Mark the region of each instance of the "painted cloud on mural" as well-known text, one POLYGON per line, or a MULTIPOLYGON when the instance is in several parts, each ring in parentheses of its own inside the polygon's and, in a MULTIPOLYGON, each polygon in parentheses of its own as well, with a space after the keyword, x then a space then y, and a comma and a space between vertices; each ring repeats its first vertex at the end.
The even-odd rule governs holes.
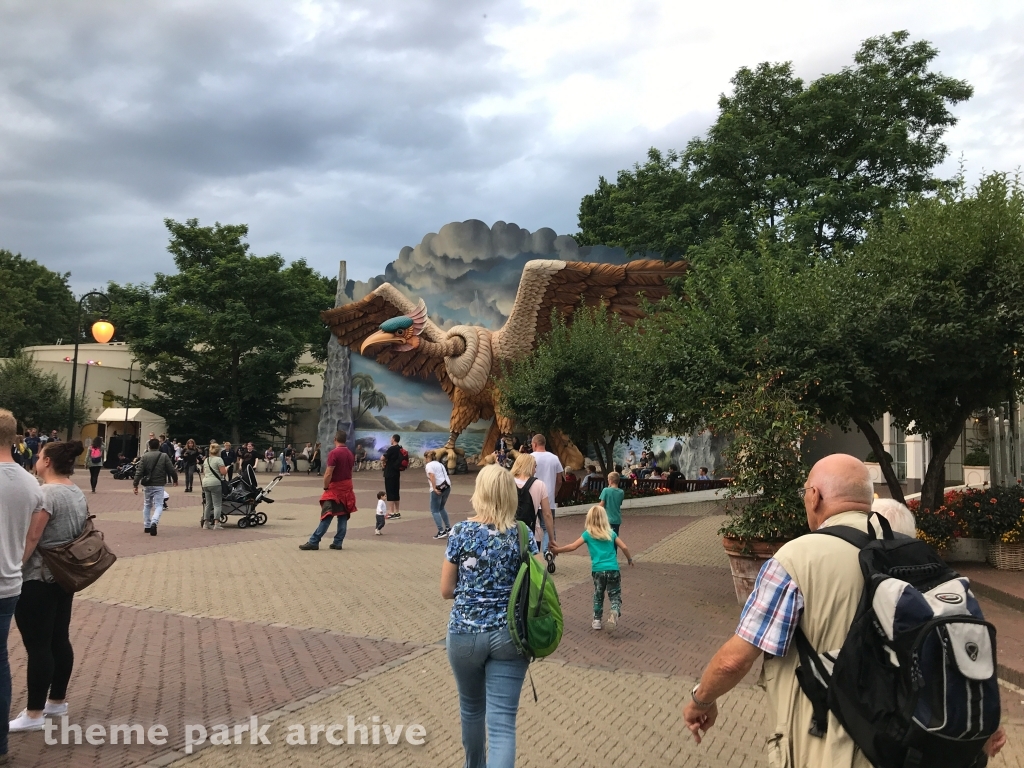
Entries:
POLYGON ((489 227, 478 219, 444 225, 438 232, 426 234, 416 247, 403 247, 397 259, 387 266, 384 274, 367 281, 349 281, 346 293, 356 301, 384 282, 390 282, 413 299, 422 298, 427 304, 432 320, 445 328, 460 323, 481 325, 495 330, 505 322, 513 304, 524 264, 533 259, 551 259, 613 263, 623 263, 627 257, 621 249, 605 247, 579 247, 570 235, 558 235, 549 227, 531 232, 514 224, 500 221, 489 227))

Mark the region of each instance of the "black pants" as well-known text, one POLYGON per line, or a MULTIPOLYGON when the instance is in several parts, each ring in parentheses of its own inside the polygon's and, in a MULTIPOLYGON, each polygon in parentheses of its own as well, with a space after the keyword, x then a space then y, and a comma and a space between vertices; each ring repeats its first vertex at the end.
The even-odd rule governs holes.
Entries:
POLYGON ((43 710, 47 697, 54 700, 64 700, 74 664, 74 654, 69 635, 73 595, 67 593, 59 585, 35 580, 28 580, 23 583, 22 592, 15 611, 15 619, 27 652, 27 666, 28 710, 43 710))
POLYGON ((386 519, 385 515, 375 514, 375 530, 381 530, 385 525, 386 519))
POLYGON ((95 492, 99 475, 102 468, 102 465, 89 465, 91 491, 95 492))
POLYGON ((396 502, 400 501, 400 476, 397 475, 393 476, 384 475, 384 481, 386 496, 386 500, 390 502, 396 502))
POLYGON ((185 490, 190 492, 193 488, 193 483, 194 475, 196 472, 196 464, 187 464, 185 467, 185 490))

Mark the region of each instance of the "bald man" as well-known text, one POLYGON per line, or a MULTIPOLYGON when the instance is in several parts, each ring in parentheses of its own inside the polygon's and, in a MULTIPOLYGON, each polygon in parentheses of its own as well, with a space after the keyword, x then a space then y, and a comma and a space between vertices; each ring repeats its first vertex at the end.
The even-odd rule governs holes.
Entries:
MULTIPOLYGON (((815 649, 839 650, 852 623, 864 586, 856 547, 832 536, 804 536, 786 544, 763 565, 734 635, 714 655, 683 711, 684 719, 697 742, 715 723, 718 714, 716 700, 737 685, 747 675, 756 659, 764 653, 763 677, 769 699, 769 764, 804 768, 872 768, 830 712, 827 734, 821 739, 808 734, 812 713, 811 703, 801 691, 794 673, 800 661, 792 639, 799 625, 815 649)), ((813 467, 801 492, 810 531, 833 525, 847 526, 865 532, 873 498, 873 486, 866 466, 854 456, 836 453, 821 460, 813 467)))

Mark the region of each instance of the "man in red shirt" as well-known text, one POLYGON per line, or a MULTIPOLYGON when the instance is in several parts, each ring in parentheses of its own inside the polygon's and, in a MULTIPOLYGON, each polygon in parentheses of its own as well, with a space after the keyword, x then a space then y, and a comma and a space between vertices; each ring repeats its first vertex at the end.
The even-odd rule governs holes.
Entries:
POLYGON ((329 549, 340 550, 347 531, 349 515, 356 510, 356 501, 352 481, 352 472, 354 464, 354 456, 346 445, 348 434, 344 431, 338 431, 335 436, 335 448, 328 454, 327 467, 323 477, 324 493, 321 498, 321 519, 317 528, 306 543, 299 545, 300 550, 318 550, 320 540, 328 531, 333 516, 338 520, 336 534, 329 549))

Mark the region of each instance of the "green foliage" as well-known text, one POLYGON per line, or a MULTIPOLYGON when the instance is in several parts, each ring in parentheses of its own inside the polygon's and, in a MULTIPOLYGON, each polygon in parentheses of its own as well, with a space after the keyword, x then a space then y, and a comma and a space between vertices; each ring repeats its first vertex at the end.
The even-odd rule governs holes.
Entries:
POLYGON ((388 404, 387 396, 381 391, 376 390, 374 380, 368 373, 357 373, 352 376, 351 386, 358 391, 357 400, 358 405, 353 422, 358 423, 360 418, 370 410, 382 411, 388 404))
POLYGON ((613 464, 612 453, 615 443, 631 438, 648 439, 657 431, 673 423, 663 385, 667 370, 663 351, 654 349, 658 340, 627 325, 604 307, 582 307, 574 314, 570 325, 560 316, 554 316, 552 329, 529 356, 513 363, 505 370, 501 388, 502 408, 525 427, 545 432, 555 429, 564 432, 584 451, 591 445, 595 446, 602 468, 609 472, 613 464))
POLYGON ((963 462, 965 466, 981 466, 986 467, 990 465, 990 456, 988 451, 984 449, 973 449, 964 456, 963 462))
POLYGON ((268 434, 283 424, 291 410, 281 402, 281 395, 306 384, 299 376, 317 371, 299 366, 299 359, 308 344, 319 339, 322 328, 318 313, 334 304, 330 283, 300 260, 287 265, 279 254, 261 257, 248 254, 246 225, 220 225, 202 228, 194 218, 183 223, 167 219, 166 224, 171 236, 168 251, 173 255, 178 274, 157 274, 152 285, 109 285, 108 293, 114 305, 114 319, 141 364, 143 381, 156 395, 142 405, 165 417, 172 433, 204 440, 211 438, 242 440, 268 434))
POLYGON ((764 372, 749 381, 711 418, 714 430, 731 432, 732 440, 725 454, 727 473, 733 478, 726 496, 745 502, 734 511, 734 518, 719 533, 733 538, 767 540, 788 540, 807 532, 806 512, 798 492, 806 478, 807 468, 801 458, 801 446, 814 428, 814 418, 780 383, 780 374, 764 372))
POLYGON ((991 174, 970 191, 958 179, 933 196, 916 198, 907 206, 888 215, 835 272, 834 285, 847 305, 871 310, 848 312, 841 319, 846 330, 847 354, 878 388, 881 404, 897 425, 930 438, 933 455, 922 490, 923 507, 933 508, 942 502, 942 468, 971 413, 1022 394, 1018 353, 1024 344, 1024 188, 1003 174, 991 174))
POLYGON ((990 541, 1006 540, 1007 534, 1012 534, 1019 528, 1024 517, 1024 486, 1012 486, 946 491, 943 497, 943 503, 932 510, 921 511, 918 500, 913 500, 907 504, 915 515, 919 536, 940 550, 948 548, 955 544, 955 539, 965 537, 986 539, 990 541))
MULTIPOLYGON (((35 427, 43 433, 57 428, 63 434, 69 415, 70 396, 66 384, 54 373, 44 373, 36 367, 31 357, 19 354, 0 363, 0 407, 12 411, 21 428, 35 427)), ((80 396, 76 403, 75 424, 81 424, 89 420, 80 396)))
POLYGON ((10 356, 23 347, 55 343, 61 339, 72 343, 77 323, 77 306, 68 284, 69 273, 59 274, 34 261, 0 248, 0 357, 10 356))
POLYGON ((854 64, 804 85, 788 63, 742 67, 732 79, 733 93, 719 98, 719 115, 705 137, 692 140, 683 153, 650 151, 647 162, 619 173, 615 184, 601 178, 597 190, 580 202, 580 243, 618 245, 637 255, 655 251, 670 259, 686 253, 689 248, 734 227, 742 247, 749 249, 763 232, 806 248, 830 250, 858 242, 876 215, 901 203, 911 194, 936 187, 931 171, 948 152, 940 138, 957 121, 947 108, 972 96, 970 85, 928 70, 938 51, 925 41, 911 42, 906 31, 867 39, 854 57, 854 64))

